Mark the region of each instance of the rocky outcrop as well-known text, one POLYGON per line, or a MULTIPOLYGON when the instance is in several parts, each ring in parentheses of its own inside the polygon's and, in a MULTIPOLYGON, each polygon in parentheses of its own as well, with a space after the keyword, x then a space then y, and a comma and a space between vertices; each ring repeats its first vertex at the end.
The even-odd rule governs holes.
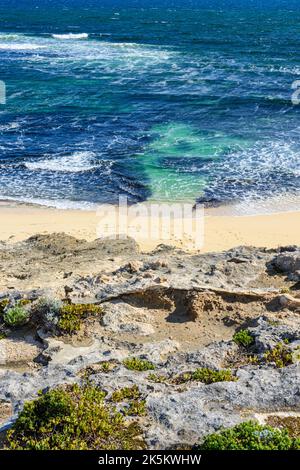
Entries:
POLYGON ((273 250, 240 247, 227 252, 210 254, 188 253, 162 245, 149 254, 142 254, 133 240, 100 240, 90 243, 60 234, 53 236, 39 235, 16 245, 1 244, 0 259, 3 267, 0 300, 2 306, 0 350, 0 430, 8 427, 22 408, 25 401, 35 398, 40 389, 84 381, 87 377, 110 396, 117 389, 137 385, 146 404, 147 414, 141 419, 147 444, 151 448, 173 448, 195 443, 206 434, 257 416, 278 413, 300 414, 299 360, 300 356, 299 249, 290 247, 273 250), (58 332, 56 315, 61 305, 95 304, 101 307, 101 314, 82 317, 81 327, 72 334, 58 332), (30 322, 19 328, 11 328, 3 323, 3 313, 8 306, 24 305, 31 313, 30 322), (195 371, 204 368, 214 371, 231 369, 230 380, 206 384, 196 379, 195 371), (154 369, 140 371, 127 368, 125 359, 132 358, 150 361, 154 369), (235 333, 246 329, 252 341, 248 348, 233 340, 235 333), (41 297, 54 297, 57 301, 51 303, 52 311, 41 312, 41 297), (284 351, 283 363, 276 357, 284 351))
POLYGON ((280 254, 273 259, 273 264, 276 269, 281 272, 286 274, 289 280, 294 281, 300 281, 300 251, 295 248, 295 250, 291 252, 285 252, 280 254))

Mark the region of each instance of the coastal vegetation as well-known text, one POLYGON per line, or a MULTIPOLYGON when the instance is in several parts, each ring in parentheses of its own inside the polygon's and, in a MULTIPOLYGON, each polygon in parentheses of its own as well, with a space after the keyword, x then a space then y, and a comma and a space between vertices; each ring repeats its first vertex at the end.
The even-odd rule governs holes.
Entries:
POLYGON ((264 354, 263 361, 268 364, 270 363, 274 363, 275 364, 277 368, 282 368, 292 364, 293 362, 293 356, 292 351, 288 348, 286 344, 282 343, 278 343, 275 347, 271 349, 264 354))
POLYGON ((131 387, 126 387, 119 389, 115 390, 112 394, 111 399, 112 401, 117 403, 126 400, 132 400, 140 398, 140 393, 139 389, 136 385, 131 387))
POLYGON ((25 325, 29 320, 30 315, 29 312, 22 307, 20 306, 16 306, 7 310, 3 315, 3 319, 6 326, 14 328, 20 327, 25 325))
POLYGON ((261 425, 252 421, 248 421, 235 426, 235 427, 223 430, 219 432, 208 435, 198 447, 199 450, 284 450, 300 450, 300 439, 291 437, 286 429, 282 430, 274 428, 268 425, 261 425))
POLYGON ((174 382, 178 384, 193 381, 201 382, 207 385, 218 382, 231 381, 236 381, 237 379, 230 370, 215 370, 208 368, 199 368, 192 372, 187 372, 180 375, 174 378, 174 382))
POLYGON ((45 298, 41 297, 37 302, 32 302, 27 299, 22 299, 17 302, 13 303, 8 299, 5 299, 0 302, 0 323, 4 326, 15 329, 23 327, 26 323, 31 323, 37 327, 42 327, 59 335, 72 335, 76 333, 81 329, 82 323, 87 318, 100 316, 102 312, 102 307, 94 304, 74 304, 63 302, 58 299, 52 298, 45 298))
POLYGON ((62 333, 72 334, 80 330, 82 322, 82 320, 87 318, 87 317, 100 315, 102 312, 102 307, 92 304, 71 304, 69 305, 65 305, 60 309, 57 326, 62 333))
POLYGON ((124 366, 129 370, 142 372, 144 371, 153 370, 155 369, 155 365, 151 362, 150 361, 134 357, 130 358, 128 358, 123 361, 124 366))
POLYGON ((254 344, 254 339, 249 330, 246 329, 242 329, 240 330, 234 334, 233 339, 233 341, 237 344, 246 348, 254 344))
MULTIPOLYGON (((105 393, 93 385, 87 384, 83 386, 75 385, 63 388, 57 388, 40 395, 36 400, 25 403, 23 410, 7 435, 6 440, 6 448, 13 450, 114 450, 120 449, 124 450, 141 449, 145 447, 142 432, 138 423, 133 421, 127 421, 124 412, 118 411, 109 403, 105 402, 105 393)), ((135 404, 131 408, 130 414, 141 414, 141 408, 135 404)))
MULTIPOLYGON (((108 241, 84 245, 80 253, 77 240, 54 236, 26 242, 23 259, 34 283, 29 291, 28 280, 17 279, 15 288, 2 288, 0 304, 0 421, 7 433, 5 443, 6 449, 130 449, 155 448, 168 449, 191 448, 195 445, 223 449, 293 449, 297 447, 299 436, 298 396, 299 324, 299 291, 295 288, 287 297, 280 292, 288 274, 268 274, 266 266, 290 262, 294 280, 298 274, 299 252, 282 249, 278 251, 241 248, 218 254, 190 256, 163 246, 154 253, 139 253, 131 242, 108 241), (40 278, 36 274, 36 257, 42 257, 46 265, 40 278), (71 277, 68 263, 75 257, 77 270, 71 277), (260 421, 235 428, 237 423, 256 418, 260 421), (45 274, 52 258, 53 272, 45 279, 45 274), (205 287, 198 288, 193 281, 196 276, 205 287), (238 287, 242 282, 251 286, 242 291, 238 287), (217 266, 217 272, 210 272, 212 260, 217 266), (137 269, 124 269, 130 261, 137 269), (41 383, 44 389, 37 398, 41 383)), ((3 258, 10 249, 6 267, 10 266, 14 255, 19 261, 22 244, 14 250, 9 246, 2 253, 3 258)))

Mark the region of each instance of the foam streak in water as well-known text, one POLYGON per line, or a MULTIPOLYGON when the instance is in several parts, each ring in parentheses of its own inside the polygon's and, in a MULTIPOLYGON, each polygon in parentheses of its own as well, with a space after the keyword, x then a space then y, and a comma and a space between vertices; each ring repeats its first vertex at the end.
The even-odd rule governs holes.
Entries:
POLYGON ((79 151, 81 152, 76 152, 70 155, 52 158, 50 156, 45 159, 36 161, 26 162, 25 165, 29 170, 36 171, 42 170, 46 171, 59 172, 68 172, 73 173, 90 171, 97 167, 93 162, 95 155, 93 152, 85 151, 79 151))
POLYGON ((69 33, 67 34, 54 34, 51 36, 55 39, 64 40, 71 40, 82 39, 86 39, 90 36, 86 33, 77 33, 79 34, 73 33, 69 33))

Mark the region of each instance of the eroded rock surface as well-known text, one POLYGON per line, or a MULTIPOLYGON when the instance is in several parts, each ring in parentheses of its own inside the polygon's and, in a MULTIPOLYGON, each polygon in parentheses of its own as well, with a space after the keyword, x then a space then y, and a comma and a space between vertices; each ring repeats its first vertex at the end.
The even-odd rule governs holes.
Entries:
POLYGON ((271 250, 241 247, 219 254, 186 253, 163 245, 149 254, 142 254, 133 240, 100 240, 90 243, 60 234, 51 236, 39 235, 17 245, 4 244, 0 245, 1 277, 0 302, 8 299, 10 305, 27 304, 32 311, 42 297, 52 297, 66 303, 88 303, 101 305, 101 314, 83 318, 80 330, 73 334, 59 334, 37 315, 22 329, 8 329, 0 340, 0 426, 7 427, 17 415, 26 400, 35 398, 40 389, 84 381, 87 377, 110 395, 116 389, 137 385, 146 403, 147 413, 142 420, 147 443, 150 448, 171 448, 195 443, 207 433, 259 416, 280 413, 300 414, 300 324, 299 247, 289 247, 271 250), (233 380, 207 384, 189 378, 199 368, 218 370, 231 369, 233 380), (124 361, 128 356, 150 361, 155 369, 141 372, 125 368, 124 361), (246 328, 254 341, 248 349, 233 341, 234 333, 246 328), (276 364, 276 355, 267 362, 266 355, 279 344, 288 350, 284 365, 276 364))

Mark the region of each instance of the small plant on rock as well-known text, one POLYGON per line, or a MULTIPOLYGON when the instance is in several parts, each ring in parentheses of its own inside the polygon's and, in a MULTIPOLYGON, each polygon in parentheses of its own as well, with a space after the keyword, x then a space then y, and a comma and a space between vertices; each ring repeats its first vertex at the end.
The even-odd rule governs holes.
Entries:
POLYGON ((169 378, 165 375, 153 373, 150 373, 147 378, 150 381, 156 383, 166 383, 168 379, 169 378))
POLYGON ((272 326, 276 327, 280 325, 280 321, 276 320, 268 319, 267 321, 270 326, 272 326))
POLYGON ((22 299, 17 302, 17 306, 21 307, 25 307, 31 304, 31 300, 27 299, 23 298, 25 299, 22 299))
POLYGON ((129 416, 139 416, 139 417, 147 415, 146 404, 145 400, 135 400, 131 402, 130 403, 128 407, 125 411, 125 414, 129 416))
POLYGON ((191 381, 192 379, 192 373, 190 372, 185 372, 172 378, 172 382, 176 384, 183 384, 191 381))
POLYGON ((2 299, 0 302, 0 318, 5 312, 5 311, 9 304, 10 303, 8 299, 2 299))
POLYGON ((146 404, 145 400, 141 400, 141 393, 137 385, 130 387, 125 387, 114 391, 111 396, 111 401, 115 403, 120 403, 125 402, 126 404, 122 411, 125 415, 132 416, 144 416, 146 413, 146 404))
POLYGON ((230 381, 236 381, 237 379, 232 374, 230 370, 219 370, 215 371, 208 368, 200 368, 193 372, 192 376, 192 380, 204 382, 205 384, 209 384, 217 382, 230 381))
POLYGON ((105 373, 109 373, 110 372, 116 368, 116 363, 109 361, 104 361, 99 364, 99 369, 100 367, 101 372, 105 373))
POLYGON ((181 375, 175 378, 174 382, 178 384, 185 383, 191 381, 198 381, 206 384, 207 385, 218 382, 229 381, 236 381, 237 379, 232 374, 230 370, 214 370, 207 368, 199 368, 192 372, 188 372, 181 375))
POLYGON ((34 311, 37 315, 37 316, 42 322, 45 327, 51 329, 56 327, 58 323, 59 316, 62 306, 63 308, 63 303, 58 299, 53 298, 49 297, 41 297, 38 301, 34 307, 34 311))
POLYGON ((300 450, 300 439, 291 438, 286 430, 279 430, 266 425, 260 425, 254 422, 249 421, 240 424, 232 428, 223 430, 217 433, 212 434, 204 438, 203 442, 196 448, 200 450, 300 450))
POLYGON ((289 348, 283 343, 278 343, 274 348, 268 351, 264 354, 264 361, 267 363, 275 363, 276 367, 280 368, 285 367, 292 364, 293 362, 293 355, 289 348))
POLYGON ((233 341, 240 346, 247 348, 254 344, 254 339, 250 332, 246 329, 242 329, 234 334, 233 337, 233 341))
POLYGON ((18 306, 16 306, 9 309, 4 313, 3 318, 6 325, 13 328, 24 326, 29 320, 30 315, 29 312, 22 307, 18 306))
POLYGON ((284 294, 289 294, 291 293, 291 289, 288 287, 282 287, 280 290, 281 293, 284 294))
POLYGON ((69 305, 64 305, 61 309, 59 315, 58 324, 57 322, 58 327, 62 333, 72 334, 80 330, 82 322, 82 320, 90 316, 96 316, 102 313, 102 307, 92 304, 71 304, 69 305))
POLYGON ((135 385, 131 387, 126 387, 116 390, 112 393, 111 400, 114 402, 121 402, 125 400, 130 400, 135 399, 133 400, 140 398, 140 392, 138 386, 135 385))
POLYGON ((141 371, 153 370, 155 369, 155 365, 149 361, 138 358, 132 357, 133 358, 128 358, 123 361, 124 366, 128 369, 131 370, 138 371, 143 372, 141 371))

